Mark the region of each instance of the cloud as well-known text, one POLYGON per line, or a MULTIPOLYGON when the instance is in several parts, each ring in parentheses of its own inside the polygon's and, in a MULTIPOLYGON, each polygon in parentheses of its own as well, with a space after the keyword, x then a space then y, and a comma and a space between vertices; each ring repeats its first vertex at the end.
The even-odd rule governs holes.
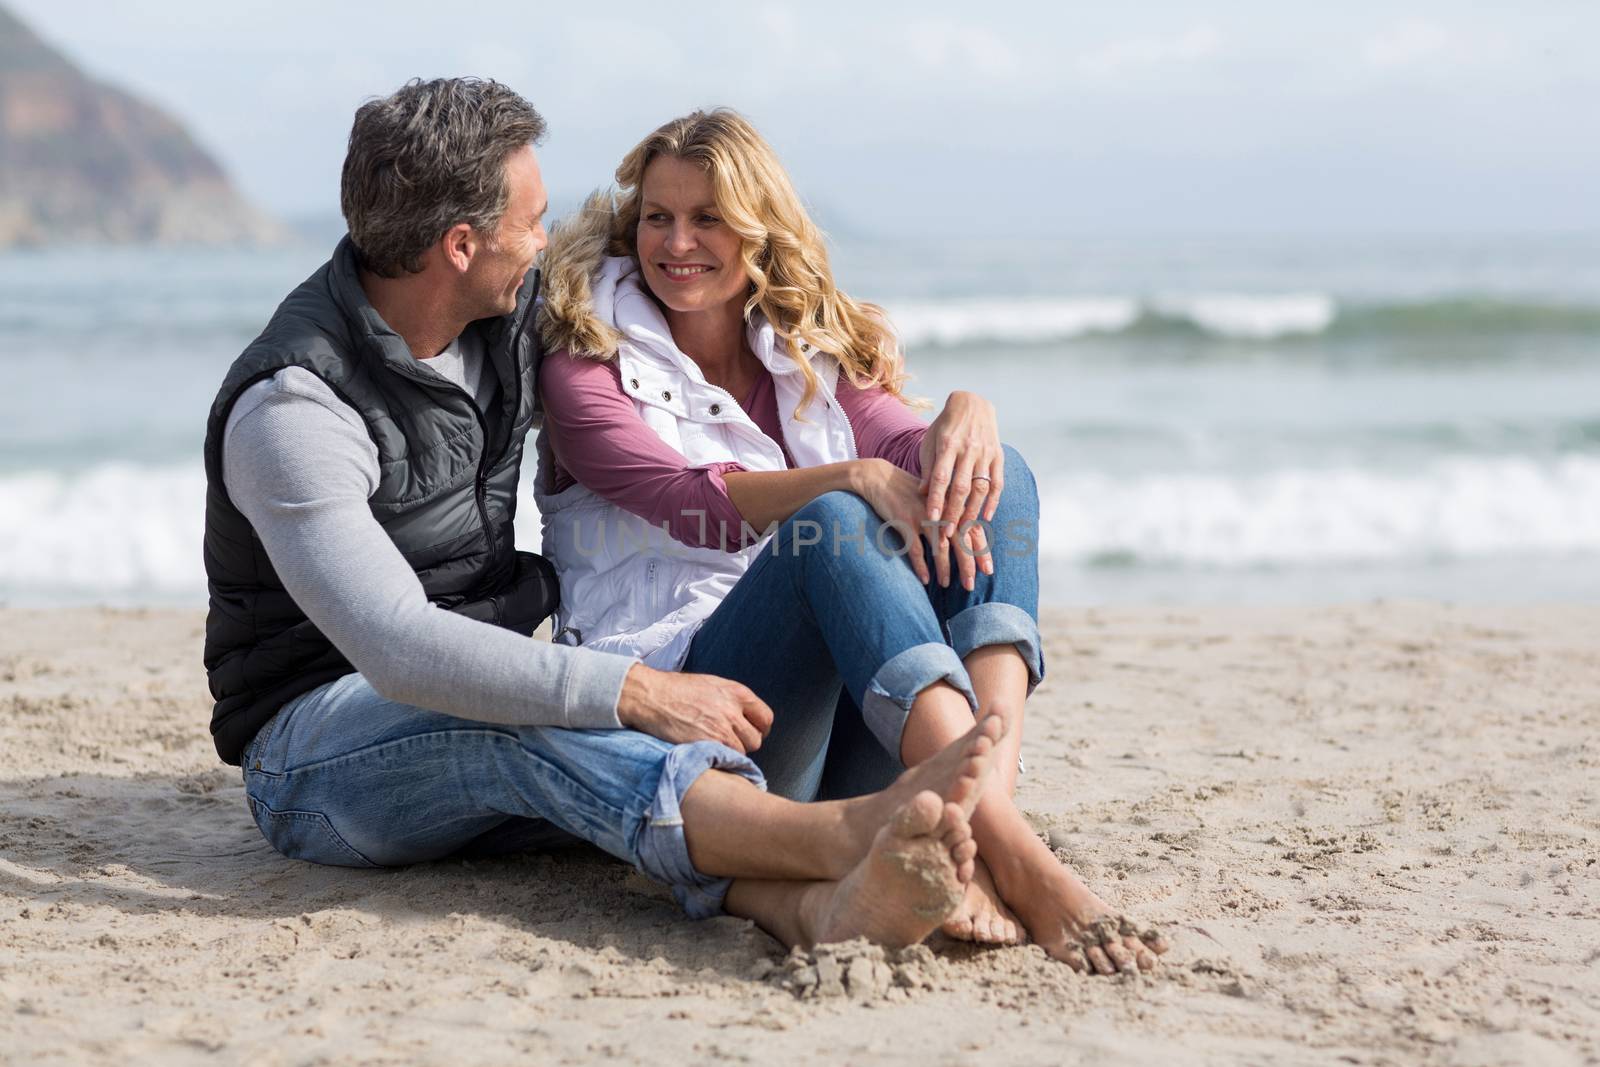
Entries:
POLYGON ((1102 81, 1142 74, 1153 70, 1190 65, 1213 58, 1222 51, 1223 35, 1212 26, 1199 26, 1176 35, 1131 38, 1114 41, 1079 57, 1075 65, 1079 73, 1091 80, 1102 81))
POLYGON ((1358 49, 1362 60, 1368 67, 1383 71, 1440 70, 1482 65, 1506 58, 1504 43, 1479 37, 1471 37, 1427 20, 1412 18, 1395 23, 1368 37, 1358 49))
POLYGON ((985 25, 960 23, 948 20, 928 20, 907 28, 904 34, 907 53, 921 66, 955 74, 971 74, 989 80, 1011 81, 1030 67, 1007 41, 985 25))

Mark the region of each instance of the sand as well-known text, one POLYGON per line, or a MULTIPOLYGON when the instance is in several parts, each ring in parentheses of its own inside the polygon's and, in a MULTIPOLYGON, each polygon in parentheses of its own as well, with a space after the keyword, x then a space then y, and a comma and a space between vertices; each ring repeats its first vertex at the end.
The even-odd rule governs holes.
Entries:
POLYGON ((978 950, 940 940, 900 954, 856 944, 791 955, 743 920, 684 921, 661 889, 607 858, 581 851, 380 871, 315 868, 273 854, 249 820, 237 771, 215 761, 199 659, 201 616, 191 612, 0 609, 0 1060, 9 1063, 416 1063, 787 1062, 960 1064, 1163 1063, 1600 1064, 1600 607, 1478 608, 1384 604, 1322 609, 1054 611, 1045 620, 1051 676, 1030 705, 1021 802, 1046 837, 1109 899, 1166 929, 1176 945, 1154 979, 1082 978, 1030 947, 978 950))

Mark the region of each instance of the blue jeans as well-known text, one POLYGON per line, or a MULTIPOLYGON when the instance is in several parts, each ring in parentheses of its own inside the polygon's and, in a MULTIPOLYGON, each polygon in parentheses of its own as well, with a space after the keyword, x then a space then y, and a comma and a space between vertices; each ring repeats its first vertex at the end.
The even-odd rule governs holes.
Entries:
POLYGON ((775 710, 774 728, 754 757, 773 793, 801 801, 857 795, 885 787, 902 770, 899 741, 916 695, 941 680, 963 692, 974 709, 978 706, 962 660, 977 647, 1014 644, 1028 666, 1031 692, 1045 672, 1037 621, 1038 500, 1034 477, 1021 456, 1007 445, 1005 483, 997 514, 988 526, 995 574, 977 574, 973 592, 964 591, 954 573, 949 588, 921 584, 904 558, 905 544, 859 496, 836 491, 815 499, 786 521, 695 637, 683 670, 721 675, 749 686, 775 710))
POLYGON ((349 867, 398 866, 441 858, 465 850, 479 854, 516 850, 580 837, 667 884, 692 918, 719 914, 730 881, 703 876, 690 863, 678 805, 699 774, 716 767, 764 785, 756 765, 729 747, 708 741, 676 746, 635 731, 506 726, 469 721, 385 699, 359 674, 350 674, 288 702, 243 751, 243 775, 252 815, 267 841, 286 857, 349 867))

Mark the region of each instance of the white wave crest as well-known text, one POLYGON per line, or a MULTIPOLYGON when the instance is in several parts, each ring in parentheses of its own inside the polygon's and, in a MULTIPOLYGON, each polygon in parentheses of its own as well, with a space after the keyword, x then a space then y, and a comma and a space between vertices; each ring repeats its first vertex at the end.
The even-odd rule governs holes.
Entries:
POLYGON ((1033 343, 1078 337, 1091 333, 1116 333, 1129 327, 1140 315, 1140 304, 1134 299, 1113 297, 1102 298, 1086 297, 1056 300, 968 299, 898 303, 887 309, 907 348, 923 345, 953 345, 980 340, 1020 343, 1033 343))
POLYGON ((113 599, 147 593, 203 597, 206 591, 201 556, 206 478, 200 464, 149 467, 113 462, 74 474, 38 470, 0 477, 0 589, 78 592, 113 599))
POLYGON ((1337 306, 1332 297, 1316 293, 1268 296, 1231 294, 1162 297, 1152 302, 1152 310, 1165 317, 1188 321, 1208 333, 1224 337, 1257 340, 1264 340, 1297 335, 1312 335, 1324 332, 1336 318, 1337 306))
POLYGON ((1329 295, 1314 293, 1263 295, 1217 293, 1213 294, 1161 296, 1145 302, 1132 297, 1069 297, 1053 299, 959 299, 892 303, 887 309, 906 347, 951 346, 976 342, 1029 343, 1069 340, 1093 334, 1114 334, 1129 330, 1146 318, 1184 324, 1216 337, 1254 340, 1320 334, 1337 318, 1337 302, 1329 295))
MULTIPOLYGON (((1364 468, 1288 469, 1257 475, 1181 472, 1123 477, 1090 471, 1054 473, 1043 478, 1040 554, 1049 559, 1086 564, 1105 559, 1207 570, 1356 563, 1404 563, 1454 559, 1600 554, 1600 455, 1575 455, 1547 461, 1518 458, 1445 458, 1406 474, 1364 468)), ((201 557, 205 480, 199 464, 149 467, 116 462, 74 474, 41 471, 0 476, 0 594, 116 601, 148 598, 202 601, 206 590, 201 557)), ((539 543, 539 520, 525 479, 519 542, 531 549, 539 543)))
POLYGON ((1041 555, 1079 562, 1123 558, 1140 562, 1227 568, 1355 562, 1413 562, 1505 556, 1548 556, 1600 552, 1600 457, 1584 455, 1543 462, 1521 458, 1457 458, 1437 461, 1410 474, 1358 468, 1286 470, 1248 477, 1218 473, 1177 473, 1118 478, 1098 473, 1060 474, 1042 486, 1041 555))

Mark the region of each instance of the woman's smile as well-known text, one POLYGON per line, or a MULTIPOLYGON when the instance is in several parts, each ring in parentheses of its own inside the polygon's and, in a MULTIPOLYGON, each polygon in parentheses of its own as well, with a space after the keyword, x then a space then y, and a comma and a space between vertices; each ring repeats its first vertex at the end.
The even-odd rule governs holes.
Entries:
POLYGON ((659 263, 660 270, 668 279, 681 282, 694 280, 707 273, 716 270, 712 266, 701 264, 659 263))

